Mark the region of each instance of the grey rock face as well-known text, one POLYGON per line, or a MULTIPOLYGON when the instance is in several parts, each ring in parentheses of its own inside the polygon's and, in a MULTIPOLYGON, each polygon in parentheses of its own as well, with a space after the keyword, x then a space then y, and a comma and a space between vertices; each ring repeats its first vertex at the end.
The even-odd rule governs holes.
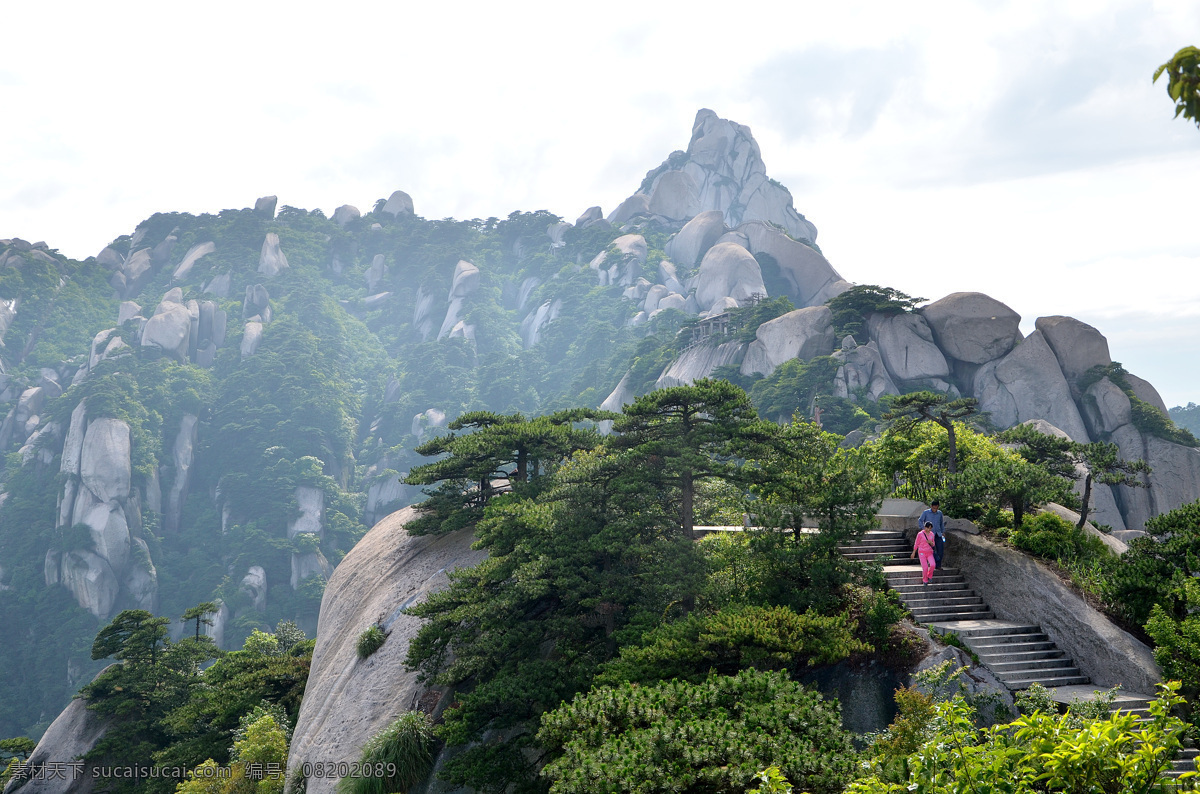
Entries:
POLYGON ((658 180, 648 203, 649 211, 653 214, 674 221, 682 221, 690 218, 700 211, 700 202, 697 185, 691 174, 683 171, 667 171, 658 180))
POLYGON ((621 411, 622 407, 627 404, 632 403, 635 397, 630 383, 631 373, 627 371, 614 389, 599 407, 603 410, 617 412, 621 411))
POLYGON ((551 243, 551 248, 562 248, 566 245, 565 234, 569 229, 573 228, 571 224, 561 221, 549 225, 547 229, 547 236, 551 243))
POLYGON ((981 364, 1001 358, 1010 351, 1021 337, 1019 329, 1020 315, 1002 303, 981 293, 961 292, 949 295, 924 307, 920 310, 928 323, 941 350, 949 357, 968 363, 981 364))
POLYGON ((119 307, 117 324, 122 325, 128 320, 140 315, 142 307, 134 301, 123 301, 119 307))
POLYGON ((658 216, 674 220, 682 220, 705 211, 716 210, 722 212, 726 224, 734 228, 745 221, 760 220, 775 224, 797 239, 816 240, 816 228, 793 208, 791 194, 782 185, 767 178, 759 148, 748 127, 720 118, 712 111, 705 109, 697 114, 687 152, 673 153, 659 168, 650 186, 648 209, 658 216))
POLYGON ((202 290, 220 298, 227 298, 231 288, 231 273, 224 273, 215 277, 209 282, 202 287, 202 290))
POLYGON ((130 457, 131 443, 130 428, 125 422, 118 419, 103 417, 89 422, 81 449, 80 474, 84 486, 93 493, 100 502, 112 505, 124 500, 130 495, 131 469, 130 457))
POLYGON ((1039 317, 1035 322, 1036 329, 1041 332, 1057 358, 1064 375, 1072 385, 1093 366, 1105 366, 1111 363, 1107 339, 1095 328, 1074 318, 1063 316, 1039 317))
POLYGON ((1082 396, 1083 416, 1092 436, 1101 439, 1108 437, 1120 427, 1129 424, 1132 420, 1131 402, 1123 390, 1106 377, 1091 385, 1082 396))
MULTIPOLYGON (((403 608, 420 602, 448 585, 447 571, 478 564, 486 554, 471 548, 474 538, 470 529, 439 537, 411 537, 404 530, 404 524, 414 516, 413 508, 406 508, 380 521, 348 554, 333 573, 323 596, 312 666, 289 754, 289 775, 294 777, 304 763, 356 761, 363 744, 429 691, 403 663, 410 643, 422 622, 401 612, 403 608), (365 660, 358 659, 355 646, 359 635, 372 624, 380 624, 389 637, 380 649, 365 660)), ((332 794, 337 780, 309 778, 308 794, 332 794)))
POLYGON ((461 320, 460 315, 465 298, 477 288, 480 282, 480 271, 474 264, 461 259, 457 264, 452 279, 452 283, 448 296, 449 305, 437 338, 446 338, 461 320))
POLYGON ((1035 331, 1001 360, 987 363, 975 375, 973 392, 981 410, 990 412, 997 426, 1004 428, 1032 419, 1044 419, 1067 433, 1072 439, 1085 443, 1090 440, 1079 412, 1071 398, 1070 389, 1059 367, 1057 359, 1039 331, 1035 331))
POLYGON ((1162 677, 1149 648, 1111 623, 1044 566, 1025 554, 994 543, 983 537, 951 531, 946 546, 948 566, 960 568, 972 586, 982 594, 999 618, 1040 625, 1045 633, 1072 658, 1083 672, 1091 676, 1093 683, 1102 687, 1121 686, 1128 691, 1152 694, 1162 677))
POLYGON ((300 515, 289 522, 288 529, 288 538, 292 539, 299 534, 323 534, 322 520, 323 516, 324 494, 322 490, 309 486, 298 486, 293 493, 299 507, 300 515))
POLYGON ((289 267, 287 259, 280 247, 280 243, 277 233, 268 233, 265 238, 261 249, 260 260, 257 272, 269 279, 278 275, 289 267))
POLYGON ((696 300, 701 307, 709 308, 725 297, 729 297, 740 303, 756 295, 765 297, 766 291, 758 262, 744 249, 733 244, 723 243, 712 247, 705 255, 701 264, 696 285, 696 300))
POLYGON ((340 226, 344 227, 351 222, 360 218, 362 213, 356 207, 347 204, 338 207, 334 212, 332 219, 340 226))
MULTIPOLYGON (((63 763, 76 759, 92 750, 103 735, 109 723, 87 707, 87 700, 76 696, 55 719, 43 735, 28 760, 29 765, 40 768, 48 764, 63 763)), ((21 782, 17 779, 10 780, 4 789, 4 794, 15 794, 18 790, 26 794, 88 794, 95 788, 94 765, 87 761, 77 777, 67 768, 62 776, 48 772, 54 767, 47 767, 47 774, 21 782)))
POLYGON ((1152 469, 1149 491, 1154 512, 1158 514, 1170 511, 1200 498, 1200 449, 1181 446, 1156 437, 1146 437, 1145 442, 1146 455, 1145 459, 1152 469))
POLYGON ((694 267, 726 231, 723 213, 719 210, 710 210, 696 215, 666 244, 665 253, 673 260, 688 268, 694 267))
POLYGON ((256 317, 262 322, 270 322, 271 314, 268 290, 261 284, 247 285, 243 306, 242 319, 252 319, 256 317))
POLYGON ((615 226, 620 226, 636 217, 650 215, 649 202, 649 197, 641 193, 635 193, 620 204, 607 218, 608 222, 615 226))
POLYGON ((410 195, 403 191, 397 190, 392 193, 382 209, 382 211, 390 214, 394 217, 404 214, 414 214, 414 208, 413 201, 410 195))
POLYGON ((141 347, 154 346, 181 363, 187 360, 191 328, 191 317, 187 307, 179 303, 163 301, 153 316, 147 322, 142 332, 141 347))
POLYGON ((260 612, 264 611, 268 591, 265 571, 263 567, 256 565, 250 567, 241 582, 240 589, 248 595, 251 601, 251 608, 255 611, 260 612))
POLYGON ((520 329, 521 338, 526 349, 530 348, 536 345, 539 339, 541 329, 558 317, 562 304, 560 300, 547 300, 527 315, 522 322, 520 329))
POLYGON ((173 448, 174 479, 167 494, 167 502, 164 517, 164 529, 169 533, 175 533, 179 528, 183 506, 187 499, 190 482, 190 475, 194 459, 194 451, 197 439, 198 416, 187 414, 182 417, 173 448))
POLYGON ((789 237, 769 224, 760 221, 744 223, 736 230, 746 236, 749 251, 757 255, 765 254, 772 258, 779 270, 778 274, 788 286, 788 295, 795 305, 803 307, 821 305, 851 287, 850 283, 846 282, 823 256, 812 248, 789 237))
POLYGON ((684 351, 675 361, 670 364, 657 380, 654 388, 664 388, 690 385, 695 381, 709 376, 717 367, 741 363, 746 347, 745 343, 730 341, 715 347, 701 344, 684 351))
POLYGON ((610 248, 615 248, 619 256, 618 261, 609 261, 609 250, 601 251, 588 265, 593 269, 599 271, 600 284, 618 284, 622 286, 629 286, 635 283, 646 261, 648 250, 647 243, 641 234, 626 234, 613 241, 610 248))
POLYGON ((808 360, 815 357, 832 353, 836 340, 832 325, 832 313, 826 305, 795 310, 760 325, 756 333, 756 340, 750 344, 740 370, 743 375, 759 374, 770 375, 781 364, 790 359, 808 360))
POLYGON ((597 222, 603 221, 604 217, 600 206, 593 206, 584 211, 578 218, 575 223, 576 227, 582 229, 587 227, 597 222))
POLYGON ((255 215, 256 214, 269 219, 274 219, 278 200, 277 196, 272 195, 258 198, 255 203, 254 208, 255 215))
POLYGON ((246 358, 254 355, 262 341, 263 331, 263 326, 261 322, 255 321, 245 322, 240 349, 241 358, 246 358))
POLYGON ((834 352, 832 357, 842 363, 835 376, 834 392, 837 397, 852 398, 861 391, 871 400, 878 401, 883 395, 899 393, 884 365, 876 344, 873 340, 866 345, 856 346, 850 349, 843 348, 834 352))
POLYGON ((82 550, 73 550, 64 553, 62 557, 60 583, 74 596, 81 607, 87 610, 101 620, 108 619, 119 592, 119 586, 116 576, 105 559, 91 552, 82 550))
POLYGON ((172 276, 173 281, 182 281, 187 278, 196 262, 204 256, 215 251, 216 245, 211 241, 194 245, 188 250, 180 264, 176 266, 172 276))
POLYGON ((1168 409, 1165 403, 1153 385, 1141 378, 1130 373, 1126 373, 1126 377, 1135 395, 1143 401, 1155 407, 1164 414, 1168 414, 1168 409))
POLYGON ((950 376, 950 368, 943 354, 933 341, 932 333, 924 318, 919 315, 905 313, 894 315, 871 314, 868 318, 867 325, 870 336, 877 344, 883 361, 893 379, 899 382, 944 379, 950 376))

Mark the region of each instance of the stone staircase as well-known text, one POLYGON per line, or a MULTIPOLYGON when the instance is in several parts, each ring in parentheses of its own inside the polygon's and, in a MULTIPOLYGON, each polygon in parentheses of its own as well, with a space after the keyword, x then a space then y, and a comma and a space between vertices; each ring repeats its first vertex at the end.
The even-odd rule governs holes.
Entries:
MULTIPOLYGON (((882 525, 889 528, 867 532, 860 541, 839 548, 848 559, 881 563, 890 587, 896 591, 917 622, 940 634, 955 634, 1003 684, 1013 691, 1024 689, 1036 682, 1049 689, 1053 698, 1063 708, 1078 700, 1091 700, 1098 694, 1091 681, 1037 625, 997 619, 982 597, 971 588, 958 570, 944 568, 936 571, 930 584, 923 585, 920 565, 910 558, 912 547, 903 530, 914 519, 898 516, 880 516, 882 525)), ((1150 696, 1120 691, 1111 708, 1149 720, 1150 696)), ((1186 746, 1176 755, 1170 775, 1175 778, 1184 772, 1195 771, 1200 750, 1186 746)))

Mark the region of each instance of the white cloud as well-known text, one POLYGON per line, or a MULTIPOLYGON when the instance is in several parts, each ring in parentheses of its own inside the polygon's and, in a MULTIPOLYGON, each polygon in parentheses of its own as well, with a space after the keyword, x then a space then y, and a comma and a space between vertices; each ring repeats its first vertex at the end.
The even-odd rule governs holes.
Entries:
POLYGON ((219 0, 196 7, 146 2, 23 4, 6 9, 5 63, 0 74, 8 109, 0 134, 0 235, 42 239, 71 255, 84 258, 155 211, 216 211, 274 193, 286 204, 329 211, 344 202, 366 208, 395 189, 405 189, 426 217, 500 217, 516 209, 549 209, 571 219, 590 204, 613 208, 673 149, 685 147, 695 111, 706 106, 753 128, 770 174, 792 188, 798 208, 817 224, 826 255, 853 281, 880 282, 932 298, 963 289, 988 291, 1025 315, 1068 313, 1099 325, 1130 369, 1150 378, 1176 378, 1178 401, 1200 397, 1200 384, 1190 375, 1155 374, 1150 336, 1195 331, 1169 318, 1187 316, 1198 249, 1191 209, 1200 174, 1200 132, 1173 116, 1165 91, 1149 75, 1200 27, 1200 7, 1172 2, 931 2, 919 6, 880 2, 607 3, 602 6, 471 2, 446 5, 366 2, 343 11, 329 5, 219 0))

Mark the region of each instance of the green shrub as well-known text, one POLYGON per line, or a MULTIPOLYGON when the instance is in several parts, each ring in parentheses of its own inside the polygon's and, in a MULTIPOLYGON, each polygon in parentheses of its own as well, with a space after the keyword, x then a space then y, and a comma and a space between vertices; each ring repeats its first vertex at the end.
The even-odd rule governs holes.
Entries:
POLYGON ((360 759, 361 775, 343 778, 338 785, 339 794, 387 794, 391 792, 406 791, 427 777, 433 764, 433 729, 428 716, 422 712, 411 711, 403 714, 364 745, 360 759))
POLYGON ((597 687, 543 716, 537 739, 553 758, 541 772, 555 794, 585 794, 627 791, 734 792, 748 789, 763 768, 775 763, 798 790, 822 794, 840 792, 854 771, 855 759, 849 734, 842 729, 838 707, 779 672, 744 671, 735 676, 711 675, 701 683, 674 681, 645 686, 627 683, 617 687, 597 687))
POLYGON ((357 653, 360 659, 366 659, 378 650, 384 643, 387 636, 383 630, 379 625, 372 625, 361 633, 357 641, 356 647, 357 653))
POLYGON ((1055 561, 1066 562, 1104 557, 1108 552, 1101 539, 1089 535, 1069 522, 1052 513, 1043 512, 1025 520, 1021 528, 1013 531, 1011 537, 1014 546, 1033 555, 1055 561))
POLYGON ((1027 688, 1017 693, 1014 697, 1014 703, 1020 715, 1029 715, 1037 712, 1052 713, 1057 713, 1057 706, 1048 689, 1039 683, 1035 682, 1027 688))

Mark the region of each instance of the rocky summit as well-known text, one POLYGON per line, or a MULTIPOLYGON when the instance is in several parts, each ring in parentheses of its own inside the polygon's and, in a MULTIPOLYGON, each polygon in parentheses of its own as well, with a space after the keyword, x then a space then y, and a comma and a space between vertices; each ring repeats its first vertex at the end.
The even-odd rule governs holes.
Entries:
MULTIPOLYGON (((615 208, 588 207, 572 222, 544 210, 474 221, 428 220, 418 214, 421 198, 396 189, 366 211, 343 203, 330 216, 266 197, 215 214, 157 213, 82 262, 17 238, 0 240, 0 449, 4 453, 0 511, 0 736, 45 735, 86 752, 100 726, 71 696, 105 664, 90 657, 95 633, 125 609, 168 617, 171 638, 202 632, 226 650, 290 620, 318 641, 290 764, 346 760, 397 714, 393 697, 424 697, 397 644, 366 661, 355 654, 355 639, 371 625, 412 636, 418 621, 401 611, 446 585, 446 572, 484 559, 465 529, 431 539, 404 534, 423 490, 405 479, 461 418, 487 412, 533 417, 572 407, 616 410, 655 390, 720 377, 745 388, 765 418, 825 415, 825 428, 861 441, 889 397, 922 391, 975 400, 998 429, 1029 423, 1079 442, 1105 441, 1150 466, 1146 488, 1091 482, 1092 520, 1118 531, 1142 530, 1153 517, 1200 498, 1200 450, 1170 420, 1155 388, 1112 361, 1103 332, 1069 316, 1042 316, 1024 337, 1018 310, 981 293, 959 292, 919 305, 878 285, 857 286, 836 270, 817 245, 817 229, 768 170, 751 130, 706 109, 698 112, 685 148, 671 153, 615 208), (214 608, 208 621, 180 619, 189 607, 208 601, 214 608)), ((476 475, 481 492, 514 471, 476 475)))

